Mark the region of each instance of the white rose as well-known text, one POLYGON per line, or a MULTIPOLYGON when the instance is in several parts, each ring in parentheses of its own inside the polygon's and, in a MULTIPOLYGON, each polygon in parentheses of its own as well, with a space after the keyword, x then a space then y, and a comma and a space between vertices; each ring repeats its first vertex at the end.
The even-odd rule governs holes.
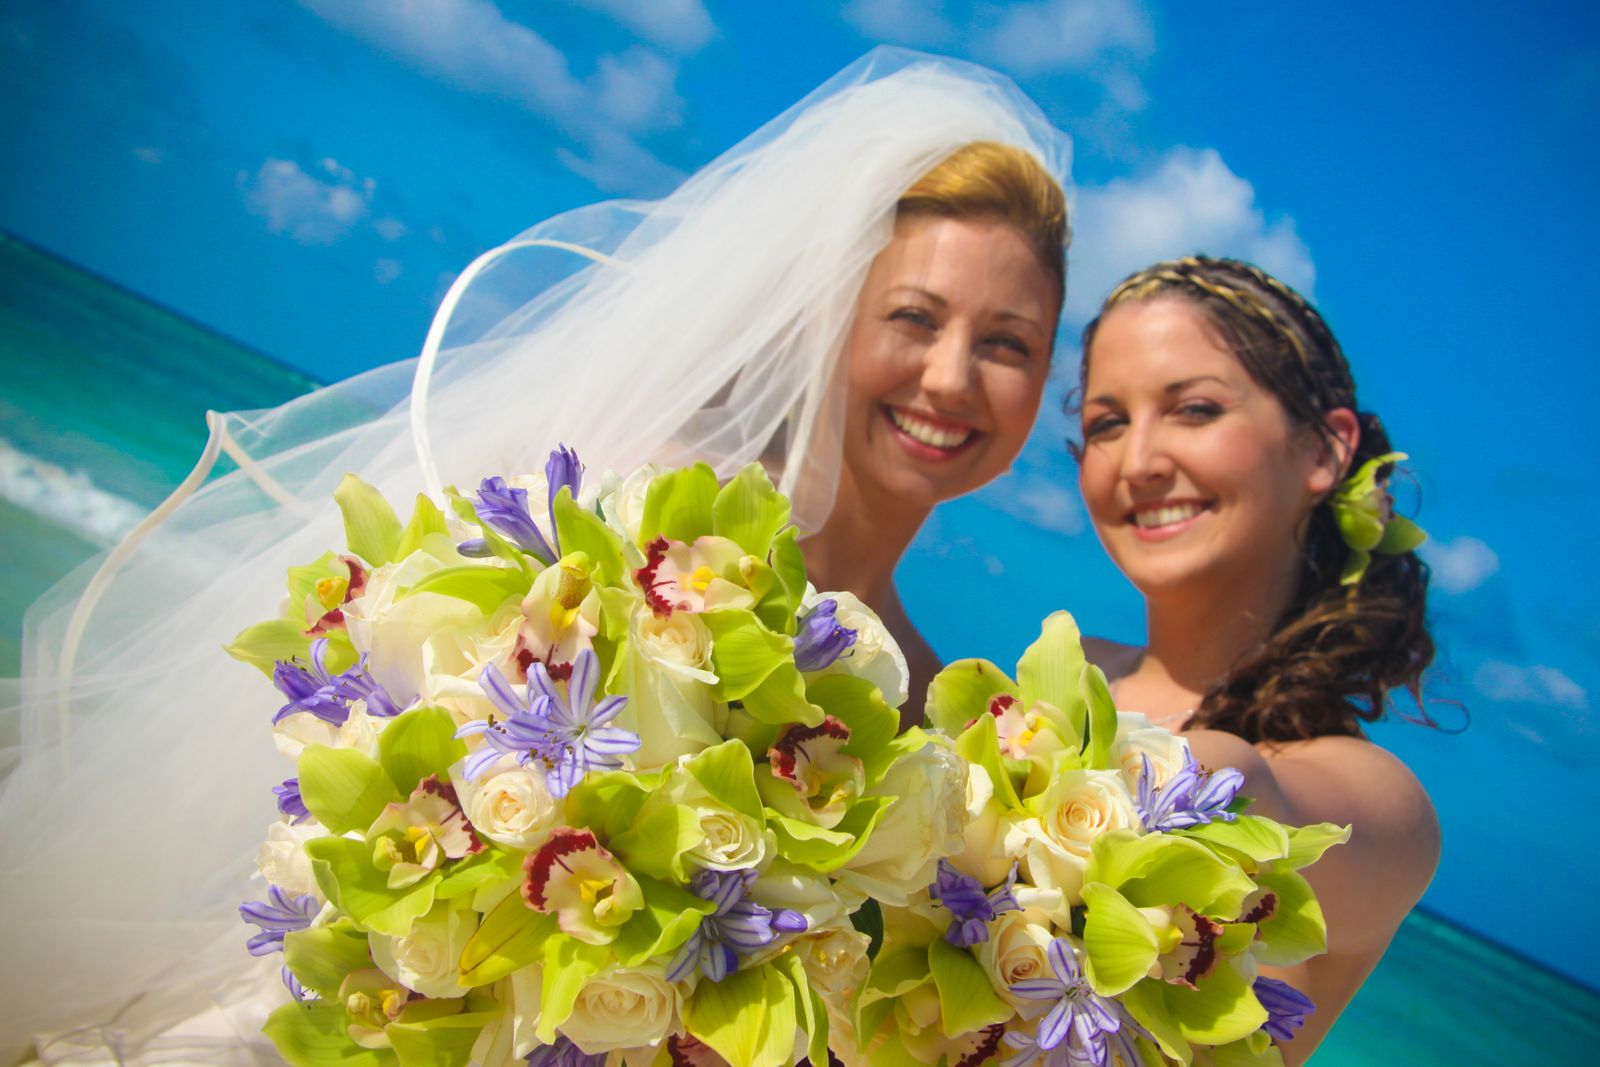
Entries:
POLYGON ((424 694, 431 703, 439 692, 453 693, 452 682, 469 678, 477 689, 476 679, 485 664, 493 663, 505 674, 511 673, 511 660, 523 619, 516 601, 509 601, 480 625, 464 629, 440 631, 425 641, 422 650, 422 662, 425 673, 424 694))
POLYGON ((1004 912, 991 924, 989 939, 974 946, 973 952, 997 993, 1025 1017, 1036 1015, 1049 1007, 1049 1003, 1013 996, 1010 987, 1020 981, 1055 977, 1047 955, 1049 946, 1057 935, 1048 915, 1036 909, 1004 912))
POLYGON ((589 978, 579 991, 570 1016, 558 1029, 585 1053, 595 1055, 617 1050, 656 1046, 676 1028, 679 1008, 678 990, 659 971, 613 967, 589 978))
POLYGON ((846 592, 818 593, 809 589, 802 604, 807 610, 826 598, 837 602, 835 617, 838 624, 856 631, 856 640, 848 650, 825 669, 823 673, 841 673, 859 677, 878 686, 889 706, 898 708, 906 701, 909 691, 909 673, 905 658, 897 643, 877 615, 853 594, 846 592))
POLYGON ((470 602, 443 594, 424 592, 396 599, 400 591, 411 587, 435 570, 465 562, 459 556, 447 562, 420 550, 395 563, 385 564, 371 572, 364 593, 343 607, 347 630, 356 650, 369 652, 367 668, 400 707, 405 707, 427 688, 427 671, 422 650, 427 642, 443 631, 483 626, 483 612, 470 602))
POLYGON ((637 544, 650 482, 661 473, 661 469, 652 464, 645 464, 624 478, 609 470, 602 476, 598 497, 598 504, 608 524, 621 535, 627 544, 637 544))
POLYGON ((1155 786, 1163 785, 1184 766, 1189 749, 1186 740, 1171 731, 1151 725, 1141 713, 1118 712, 1118 732, 1112 754, 1114 765, 1121 769, 1130 790, 1136 793, 1142 768, 1142 757, 1149 757, 1155 786))
POLYGON ((710 671, 712 638, 708 627, 696 613, 676 612, 662 618, 643 604, 635 610, 630 622, 629 644, 651 663, 684 679, 713 684, 717 681, 716 675, 710 671))
POLYGON ((316 882, 309 858, 305 851, 305 842, 328 835, 327 829, 313 819, 296 825, 282 820, 269 825, 266 839, 258 851, 256 862, 258 869, 268 882, 293 895, 312 895, 321 901, 322 893, 316 882))
POLYGON ((371 932, 368 939, 374 963, 390 978, 429 998, 452 998, 464 996, 467 991, 457 980, 460 959, 467 943, 477 929, 478 917, 471 909, 449 907, 448 903, 440 903, 429 914, 414 922, 407 936, 397 938, 371 932))
POLYGON ((938 859, 959 853, 963 847, 967 814, 968 764, 943 742, 936 740, 897 761, 870 795, 894 796, 898 798, 884 813, 870 839, 839 873, 840 880, 893 906, 904 907, 908 902, 908 895, 933 883, 938 859))
POLYGON ((1141 828, 1134 801, 1119 771, 1081 770, 1061 771, 1038 800, 1039 817, 1017 824, 1030 839, 1027 848, 1029 880, 1042 888, 1060 890, 1068 905, 1081 902, 1079 895, 1094 839, 1111 830, 1141 828))
POLYGON ((388 720, 368 715, 364 700, 352 702, 345 723, 337 727, 308 712, 300 712, 288 716, 272 727, 275 748, 283 755, 297 761, 308 745, 355 749, 374 759, 378 757, 378 736, 388 720))
POLYGON ((986 770, 979 764, 970 764, 968 768, 967 807, 968 820, 963 833, 964 847, 960 854, 951 858, 952 864, 987 887, 998 884, 1008 876, 1016 858, 1006 850, 1006 832, 1010 820, 1004 806, 994 799, 993 784, 986 770))
POLYGON ((544 843, 550 832, 561 820, 561 806, 549 795, 543 770, 516 764, 507 757, 493 765, 476 779, 467 779, 462 761, 451 768, 450 777, 467 818, 479 834, 511 849, 531 850, 544 843))
POLYGON ((761 865, 772 846, 769 833, 756 819, 716 801, 698 780, 681 764, 669 774, 663 793, 668 800, 691 808, 703 835, 702 841, 684 853, 684 858, 695 866, 715 870, 737 870, 761 865))

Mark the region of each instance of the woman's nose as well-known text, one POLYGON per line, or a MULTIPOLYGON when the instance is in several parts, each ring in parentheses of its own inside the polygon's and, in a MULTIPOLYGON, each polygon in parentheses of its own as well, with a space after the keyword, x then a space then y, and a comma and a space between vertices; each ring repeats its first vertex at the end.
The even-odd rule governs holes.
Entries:
POLYGON ((1125 481, 1136 484, 1143 484, 1169 477, 1174 469, 1172 458, 1159 428, 1148 424, 1141 425, 1135 421, 1125 437, 1122 455, 1121 474, 1125 481))
POLYGON ((925 351, 921 381, 923 391, 929 396, 949 399, 960 398, 970 392, 975 369, 972 347, 967 331, 947 324, 925 351))

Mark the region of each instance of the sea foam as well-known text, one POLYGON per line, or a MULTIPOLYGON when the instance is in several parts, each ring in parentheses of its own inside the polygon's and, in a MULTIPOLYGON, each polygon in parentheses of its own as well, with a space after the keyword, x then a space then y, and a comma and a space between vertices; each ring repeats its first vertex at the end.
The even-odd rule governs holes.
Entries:
POLYGON ((148 511, 146 507, 95 486, 87 474, 79 470, 69 471, 18 449, 8 440, 0 437, 0 498, 70 530, 87 540, 103 545, 109 545, 121 539, 148 511))

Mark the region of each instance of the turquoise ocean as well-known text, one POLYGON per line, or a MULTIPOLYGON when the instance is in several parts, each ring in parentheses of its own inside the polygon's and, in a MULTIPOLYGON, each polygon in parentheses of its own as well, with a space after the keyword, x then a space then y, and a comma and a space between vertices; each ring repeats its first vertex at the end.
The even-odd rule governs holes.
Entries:
MULTIPOLYGON (((0 232, 0 537, 0 676, 17 673, 22 614, 29 603, 67 572, 110 544, 169 492, 191 468, 205 440, 204 412, 269 407, 315 387, 311 377, 0 232)), ((1423 908, 1408 918, 1378 969, 1314 1058, 1316 1067, 1392 1064, 1578 1065, 1600 1062, 1600 995, 1537 964, 1537 945, 1518 954, 1479 938, 1423 908)))

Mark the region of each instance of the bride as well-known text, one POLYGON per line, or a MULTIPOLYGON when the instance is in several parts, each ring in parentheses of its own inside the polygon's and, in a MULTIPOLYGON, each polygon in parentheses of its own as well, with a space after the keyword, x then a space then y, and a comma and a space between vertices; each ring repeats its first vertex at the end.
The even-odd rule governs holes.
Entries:
POLYGON ((933 504, 992 480, 1011 463, 1031 426, 1048 368, 1062 294, 1068 142, 1010 82, 979 67, 878 49, 697 173, 663 201, 595 204, 545 222, 479 260, 452 287, 419 360, 379 369, 270 410, 211 417, 212 437, 194 475, 126 541, 47 595, 29 615, 15 718, 21 741, 0 790, 0 934, 8 959, 0 985, 0 1053, 13 1058, 33 1041, 47 1062, 273 1062, 257 1030, 277 967, 250 972, 237 905, 259 894, 250 848, 260 835, 280 766, 265 737, 275 701, 218 647, 278 601, 284 571, 340 541, 330 494, 345 471, 357 471, 393 501, 535 468, 558 441, 574 446, 591 471, 706 460, 724 477, 759 459, 792 497, 819 585, 852 590, 883 615, 908 651, 914 693, 937 665, 901 610, 891 579, 894 564, 933 504), (239 468, 201 485, 222 454, 239 468))

